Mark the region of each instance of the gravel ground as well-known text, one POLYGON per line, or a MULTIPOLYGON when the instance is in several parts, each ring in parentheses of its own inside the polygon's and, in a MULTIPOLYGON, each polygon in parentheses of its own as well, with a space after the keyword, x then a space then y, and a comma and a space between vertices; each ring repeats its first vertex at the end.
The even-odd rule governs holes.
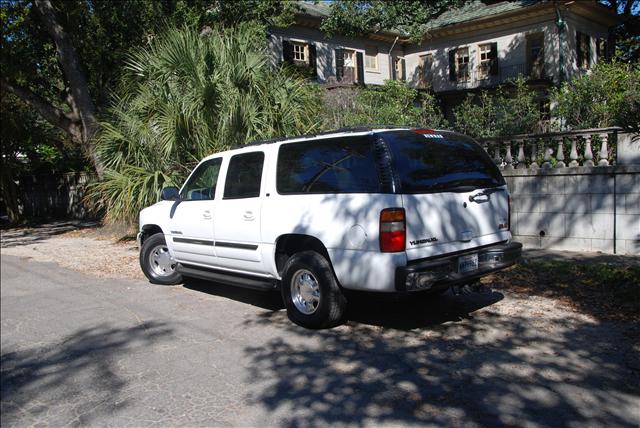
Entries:
MULTIPOLYGON (((3 245, 2 254, 11 255, 43 262, 53 262, 65 268, 97 276, 103 278, 114 278, 145 279, 139 267, 138 250, 136 241, 117 241, 107 234, 106 236, 96 229, 78 229, 73 228, 64 230, 61 234, 43 235, 38 239, 28 238, 16 239, 14 234, 2 233, 3 241, 7 241, 7 235, 13 238, 13 245, 9 246, 3 245)), ((25 236, 34 236, 32 233, 25 236)))

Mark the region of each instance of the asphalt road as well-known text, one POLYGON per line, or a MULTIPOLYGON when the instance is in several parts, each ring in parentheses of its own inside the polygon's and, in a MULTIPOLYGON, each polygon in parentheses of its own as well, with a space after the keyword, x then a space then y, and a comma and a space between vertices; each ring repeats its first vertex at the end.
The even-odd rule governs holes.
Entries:
POLYGON ((307 331, 289 323, 276 295, 200 283, 176 287, 152 286, 142 281, 106 280, 63 269, 56 265, 3 255, 1 265, 1 426, 129 425, 134 426, 319 426, 334 425, 407 426, 444 425, 463 426, 640 426, 639 364, 637 351, 616 327, 561 308, 548 299, 507 296, 494 292, 461 296, 446 295, 428 302, 420 299, 402 302, 356 297, 347 324, 333 330, 307 331))

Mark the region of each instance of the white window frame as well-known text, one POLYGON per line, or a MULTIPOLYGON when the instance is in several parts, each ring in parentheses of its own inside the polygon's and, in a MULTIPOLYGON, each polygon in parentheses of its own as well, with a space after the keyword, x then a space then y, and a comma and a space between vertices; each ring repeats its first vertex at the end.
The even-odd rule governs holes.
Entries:
POLYGON ((484 43, 478 45, 478 79, 486 79, 490 76, 491 59, 490 57, 491 53, 491 43, 484 43))
POLYGON ((378 49, 377 47, 373 46, 367 46, 364 53, 365 71, 372 72, 379 72, 378 49), (367 63, 367 59, 372 59, 375 63, 375 67, 369 67, 367 63), (373 55, 369 55, 369 53, 373 53, 374 52, 376 53, 373 55))
POLYGON ((308 65, 309 63, 309 44, 302 42, 291 41, 293 48, 293 59, 294 63, 308 65))
POLYGON ((456 49, 455 55, 456 67, 456 81, 461 82, 465 82, 470 80, 471 58, 470 50, 468 46, 456 49), (466 75, 461 73, 462 69, 461 64, 466 64, 465 71, 466 69, 466 75), (461 62, 462 58, 466 58, 466 62, 461 62), (466 51, 465 55, 461 55, 463 51, 466 51))

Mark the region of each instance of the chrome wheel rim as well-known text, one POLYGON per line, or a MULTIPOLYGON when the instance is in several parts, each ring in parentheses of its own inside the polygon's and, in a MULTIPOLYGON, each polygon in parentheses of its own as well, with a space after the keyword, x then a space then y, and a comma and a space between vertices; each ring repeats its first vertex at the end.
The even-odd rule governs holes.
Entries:
POLYGON ((318 282, 313 273, 305 269, 299 269, 293 276, 291 283, 291 294, 292 300, 297 310, 306 315, 310 315, 317 311, 320 301, 320 287, 318 282))
POLYGON ((172 258, 166 245, 158 245, 152 249, 149 255, 149 264, 154 274, 159 277, 164 277, 172 275, 175 271, 176 265, 176 261, 172 258))

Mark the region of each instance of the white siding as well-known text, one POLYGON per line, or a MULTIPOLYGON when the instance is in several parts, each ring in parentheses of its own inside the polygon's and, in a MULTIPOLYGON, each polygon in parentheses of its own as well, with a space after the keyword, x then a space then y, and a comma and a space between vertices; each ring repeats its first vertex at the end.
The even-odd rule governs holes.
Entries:
MULTIPOLYGON (((324 35, 320 30, 295 25, 287 28, 274 28, 269 31, 271 35, 269 43, 276 63, 283 61, 282 46, 283 39, 315 44, 317 52, 318 81, 322 83, 327 81, 331 76, 335 76, 335 59, 334 50, 340 48, 351 49, 362 53, 364 58, 365 49, 369 46, 378 48, 378 71, 374 72, 365 70, 365 84, 382 84, 390 78, 389 55, 390 43, 362 38, 351 38, 340 36, 329 38, 324 35)), ((400 49, 394 49, 394 54, 401 55, 400 49)))
POLYGON ((595 65, 599 59, 597 57, 597 53, 596 38, 602 38, 607 39, 608 31, 606 27, 592 22, 574 14, 569 14, 566 19, 567 23, 565 33, 565 52, 566 78, 570 79, 583 73, 577 68, 576 31, 586 34, 590 37, 590 54, 591 52, 590 62, 591 66, 595 65))
POLYGON ((469 51, 472 74, 477 71, 478 61, 478 46, 482 44, 496 42, 498 50, 498 67, 507 75, 516 75, 520 69, 526 71, 527 57, 527 35, 538 33, 544 33, 545 74, 557 81, 558 69, 557 59, 558 55, 558 33, 553 20, 545 20, 514 28, 504 29, 499 31, 489 30, 464 35, 460 37, 453 37, 426 42, 420 45, 407 48, 406 60, 407 68, 407 80, 413 84, 417 84, 419 78, 417 74, 420 56, 431 52, 434 59, 433 68, 434 72, 433 89, 437 92, 470 89, 498 83, 497 77, 484 80, 471 79, 467 82, 457 82, 449 80, 449 62, 448 53, 450 49, 468 47, 469 51))

